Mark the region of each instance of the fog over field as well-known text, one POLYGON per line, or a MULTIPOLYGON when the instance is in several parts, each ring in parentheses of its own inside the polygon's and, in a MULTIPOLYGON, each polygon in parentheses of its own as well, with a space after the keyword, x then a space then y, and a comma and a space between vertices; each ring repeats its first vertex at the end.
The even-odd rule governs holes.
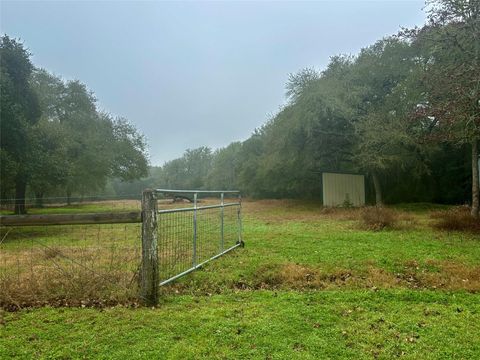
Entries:
POLYGON ((30 2, 2 1, 0 31, 24 40, 33 54, 32 61, 38 66, 69 79, 81 79, 97 95, 100 107, 129 119, 147 136, 152 165, 161 165, 166 161, 181 156, 184 150, 201 146, 222 147, 233 141, 245 140, 255 128, 261 125, 285 103, 284 87, 289 75, 305 67, 325 68, 331 56, 338 54, 356 54, 362 48, 385 36, 396 33, 400 27, 421 26, 424 22, 423 1, 232 2, 193 3, 139 2, 30 2))

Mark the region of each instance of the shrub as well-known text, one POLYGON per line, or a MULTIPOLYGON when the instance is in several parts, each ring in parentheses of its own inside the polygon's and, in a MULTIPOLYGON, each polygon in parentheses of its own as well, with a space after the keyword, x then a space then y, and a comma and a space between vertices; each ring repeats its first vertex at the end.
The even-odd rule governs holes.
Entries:
POLYGON ((398 216, 395 212, 390 209, 383 207, 371 206, 373 207, 366 207, 362 210, 361 214, 361 218, 364 226, 369 230, 378 231, 382 230, 386 228, 392 228, 396 224, 398 220, 398 216))
POLYGON ((461 207, 456 207, 446 211, 435 212, 430 216, 434 219, 437 219, 438 221, 434 223, 434 227, 441 230, 450 231, 465 231, 469 232, 480 233, 480 220, 475 218, 470 215, 470 211, 468 207, 465 206, 461 207))

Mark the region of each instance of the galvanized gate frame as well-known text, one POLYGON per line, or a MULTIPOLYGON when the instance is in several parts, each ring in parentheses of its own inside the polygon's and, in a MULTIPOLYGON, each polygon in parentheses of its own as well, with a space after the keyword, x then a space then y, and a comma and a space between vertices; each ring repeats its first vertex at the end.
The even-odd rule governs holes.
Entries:
POLYGON ((238 247, 244 247, 242 236, 241 203, 241 196, 239 191, 226 190, 222 191, 190 190, 152 189, 145 189, 142 195, 142 261, 140 277, 141 291, 140 295, 144 302, 149 305, 155 305, 158 301, 158 287, 169 283, 201 267, 208 262, 217 258, 229 252, 238 247), (162 281, 159 272, 158 237, 158 218, 163 215, 183 212, 193 212, 193 222, 191 225, 193 228, 192 245, 191 267, 162 281), (199 262, 197 251, 198 223, 198 212, 207 209, 220 209, 220 231, 218 253, 203 261, 199 262), (237 207, 236 218, 236 222, 237 232, 235 245, 229 247, 225 249, 224 222, 224 213, 226 207, 237 207), (161 193, 165 196, 184 195, 193 195, 193 207, 166 209, 158 210, 158 197, 161 193), (198 194, 215 195, 220 195, 220 203, 213 205, 198 206, 198 194), (225 202, 225 194, 236 195, 238 200, 235 202, 225 202))
POLYGON ((163 214, 189 211, 193 211, 193 235, 192 244, 193 250, 192 263, 192 267, 159 283, 160 286, 165 285, 201 267, 205 264, 223 255, 240 246, 243 247, 244 243, 242 237, 241 204, 241 196, 239 191, 226 190, 222 191, 192 190, 183 190, 155 189, 156 193, 165 195, 184 194, 193 194, 193 207, 159 210, 158 211, 159 215, 163 214), (197 254, 197 214, 199 210, 210 209, 215 209, 217 208, 221 209, 220 238, 219 253, 202 262, 198 263, 197 254), (238 206, 237 217, 238 238, 235 245, 225 249, 224 246, 224 208, 233 206, 238 206), (198 206, 198 194, 220 195, 220 204, 216 205, 198 206), (225 194, 236 194, 238 197, 237 202, 225 203, 225 194))

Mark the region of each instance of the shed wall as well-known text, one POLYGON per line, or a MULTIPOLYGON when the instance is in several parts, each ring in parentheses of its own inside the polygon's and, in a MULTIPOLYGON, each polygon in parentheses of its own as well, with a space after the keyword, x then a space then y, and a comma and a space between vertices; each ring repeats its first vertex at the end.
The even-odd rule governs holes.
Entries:
POLYGON ((322 173, 323 191, 323 206, 339 206, 344 205, 347 200, 354 206, 361 206, 365 205, 365 184, 364 175, 341 174, 333 173, 322 173))

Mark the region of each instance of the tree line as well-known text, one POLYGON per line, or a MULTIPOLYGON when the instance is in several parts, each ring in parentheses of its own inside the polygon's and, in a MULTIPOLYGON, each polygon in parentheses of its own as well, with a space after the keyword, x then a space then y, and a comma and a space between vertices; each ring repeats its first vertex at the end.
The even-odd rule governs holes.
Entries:
MULTIPOLYGON (((465 0, 438 0, 427 3, 428 21, 423 27, 403 30, 361 50, 356 56, 334 56, 324 71, 308 68, 290 75, 286 88, 287 101, 280 111, 243 142, 235 142, 224 148, 214 151, 206 147, 186 151, 182 157, 168 162, 161 167, 152 169, 150 177, 143 180, 143 185, 155 184, 163 187, 191 189, 195 188, 238 189, 251 196, 268 197, 317 198, 321 196, 321 172, 328 171, 364 173, 370 181, 369 189, 376 204, 388 202, 429 201, 447 203, 471 202, 473 216, 479 217, 478 145, 480 134, 480 2, 465 0)), ((116 183, 116 188, 120 193, 127 191, 129 185, 116 183)))
POLYGON ((0 40, 1 141, 0 146, 1 182, 1 199, 15 198, 15 213, 22 214, 26 212, 25 201, 26 196, 35 197, 40 207, 45 195, 66 196, 68 200, 74 195, 90 194, 103 189, 109 179, 114 178, 131 181, 148 175, 148 164, 145 139, 125 118, 113 116, 98 109, 94 94, 79 80, 65 80, 33 65, 30 58, 31 54, 20 41, 3 34, 0 40))
POLYGON ((160 167, 147 168, 145 139, 124 119, 98 111, 94 95, 80 81, 66 81, 33 66, 23 45, 4 35, 1 44, 1 149, 2 199, 13 193, 17 199, 16 212, 23 213, 22 200, 27 190, 40 199, 45 194, 62 192, 67 196, 100 191, 107 184, 118 195, 139 194, 144 187, 196 189, 240 189, 244 194, 255 197, 321 198, 321 173, 327 171, 363 173, 368 179, 367 193, 377 204, 398 202, 425 201, 445 203, 471 203, 472 216, 479 217, 478 145, 480 133, 480 2, 471 0, 436 0, 427 2, 427 23, 422 27, 401 30, 398 34, 384 38, 352 55, 333 56, 324 71, 308 68, 290 75, 286 87, 286 104, 248 139, 214 151, 207 147, 187 150, 182 157, 169 161, 160 167))

